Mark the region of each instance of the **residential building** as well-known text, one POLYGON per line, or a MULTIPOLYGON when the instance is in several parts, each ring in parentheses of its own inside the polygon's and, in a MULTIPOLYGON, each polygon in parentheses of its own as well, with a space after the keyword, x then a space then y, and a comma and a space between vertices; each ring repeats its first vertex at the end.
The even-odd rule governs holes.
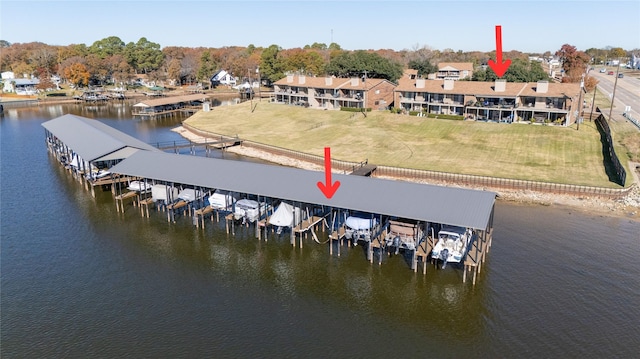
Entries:
POLYGON ((471 79, 473 72, 473 63, 460 63, 446 62, 442 62, 438 64, 438 71, 435 76, 435 79, 440 80, 452 80, 471 79))
POLYGON ((580 92, 579 84, 563 83, 550 83, 546 81, 540 81, 536 83, 511 83, 501 79, 491 82, 412 79, 403 76, 396 88, 394 98, 394 106, 406 111, 421 112, 433 114, 462 115, 466 119, 502 122, 524 121, 545 122, 554 122, 568 125, 575 121, 575 113, 578 109, 577 103, 580 92))
POLYGON ((231 75, 231 74, 224 70, 219 70, 211 76, 210 80, 211 84, 211 87, 215 88, 219 85, 224 85, 234 87, 237 83, 237 79, 231 75))
POLYGON ((302 75, 290 75, 274 83, 274 98, 276 102, 322 109, 338 109, 342 107, 359 108, 370 108, 376 110, 385 109, 392 105, 395 84, 385 79, 365 78, 314 77, 302 75))

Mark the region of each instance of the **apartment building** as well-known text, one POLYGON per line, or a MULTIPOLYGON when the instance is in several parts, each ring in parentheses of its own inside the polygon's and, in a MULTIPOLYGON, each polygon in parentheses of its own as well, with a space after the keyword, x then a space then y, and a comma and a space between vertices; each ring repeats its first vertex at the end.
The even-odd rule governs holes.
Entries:
POLYGON ((274 96, 275 102, 321 109, 338 109, 342 107, 359 108, 370 108, 374 110, 383 110, 392 105, 394 94, 395 84, 385 79, 365 78, 314 77, 302 75, 289 75, 274 83, 274 96))
POLYGON ((473 74, 473 63, 460 63, 446 62, 442 62, 438 64, 438 70, 435 75, 435 79, 442 80, 452 80, 471 79, 473 74))
POLYGON ((461 115, 466 119, 501 122, 528 121, 544 123, 551 122, 567 125, 575 121, 575 112, 579 107, 577 103, 580 92, 579 84, 559 83, 550 83, 546 81, 540 81, 536 83, 510 83, 505 80, 499 79, 494 82, 485 82, 465 81, 412 79, 404 75, 395 90, 394 101, 394 106, 409 111, 436 114, 461 115))

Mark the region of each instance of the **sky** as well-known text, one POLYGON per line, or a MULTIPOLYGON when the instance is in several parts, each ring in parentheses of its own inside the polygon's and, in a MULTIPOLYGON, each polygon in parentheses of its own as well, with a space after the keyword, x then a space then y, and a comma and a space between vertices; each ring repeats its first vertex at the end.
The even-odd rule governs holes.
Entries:
POLYGON ((217 1, 213 0, 185 1, 157 0, 153 1, 121 0, 100 1, 88 0, 64 1, 0 0, 0 39, 13 43, 41 42, 50 45, 91 44, 106 37, 117 36, 125 43, 136 42, 142 37, 161 46, 207 47, 248 46, 267 47, 274 44, 286 50, 316 43, 329 44, 333 42, 348 50, 386 49, 401 50, 414 50, 425 47, 438 50, 491 51, 496 49, 495 26, 500 25, 502 29, 502 47, 504 51, 516 50, 528 53, 556 52, 563 44, 570 44, 583 51, 589 48, 621 47, 626 50, 640 48, 640 1, 574 1, 570 0, 548 1, 531 0, 491 1, 428 1, 348 1, 317 0, 295 1, 217 1))

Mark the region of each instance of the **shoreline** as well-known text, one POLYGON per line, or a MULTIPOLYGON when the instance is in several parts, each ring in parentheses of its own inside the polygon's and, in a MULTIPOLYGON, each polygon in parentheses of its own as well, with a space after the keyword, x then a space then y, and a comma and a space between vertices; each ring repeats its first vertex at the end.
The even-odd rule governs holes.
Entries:
MULTIPOLYGON (((521 190, 515 191, 490 189, 498 194, 497 200, 523 204, 541 205, 582 211, 589 214, 596 214, 613 216, 636 220, 640 220, 640 189, 637 185, 628 195, 621 199, 612 199, 593 197, 581 197, 538 192, 527 190, 521 190)), ((226 148, 226 151, 243 156, 259 159, 272 163, 280 165, 315 171, 323 171, 324 167, 312 163, 279 155, 274 155, 264 151, 238 146, 226 148)), ((204 141, 205 137, 195 134, 182 126, 170 129, 183 137, 194 142, 204 141)), ((411 182, 436 185, 440 185, 479 190, 488 190, 484 188, 476 188, 429 181, 416 180, 411 182)), ((376 176, 376 178, 395 180, 407 180, 386 176, 376 176)), ((639 182, 637 174, 633 173, 636 184, 639 182)), ((340 171, 333 171, 340 174, 340 171)))

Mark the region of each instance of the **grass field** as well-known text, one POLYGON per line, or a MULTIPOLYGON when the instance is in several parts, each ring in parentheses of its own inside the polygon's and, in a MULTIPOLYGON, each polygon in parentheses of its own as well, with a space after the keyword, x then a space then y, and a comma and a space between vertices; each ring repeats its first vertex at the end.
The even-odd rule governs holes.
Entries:
MULTIPOLYGON (((600 136, 593 122, 585 122, 579 128, 521 124, 502 124, 432 119, 393 114, 386 112, 372 112, 367 114, 309 109, 254 100, 254 111, 249 101, 238 105, 216 107, 210 112, 199 112, 184 122, 194 127, 217 134, 230 135, 258 142, 323 156, 324 146, 330 146, 333 158, 351 161, 361 161, 368 159, 370 163, 391 166, 539 181, 609 187, 617 187, 605 174, 600 136)), ((626 151, 621 151, 621 162, 627 163, 626 151)))

